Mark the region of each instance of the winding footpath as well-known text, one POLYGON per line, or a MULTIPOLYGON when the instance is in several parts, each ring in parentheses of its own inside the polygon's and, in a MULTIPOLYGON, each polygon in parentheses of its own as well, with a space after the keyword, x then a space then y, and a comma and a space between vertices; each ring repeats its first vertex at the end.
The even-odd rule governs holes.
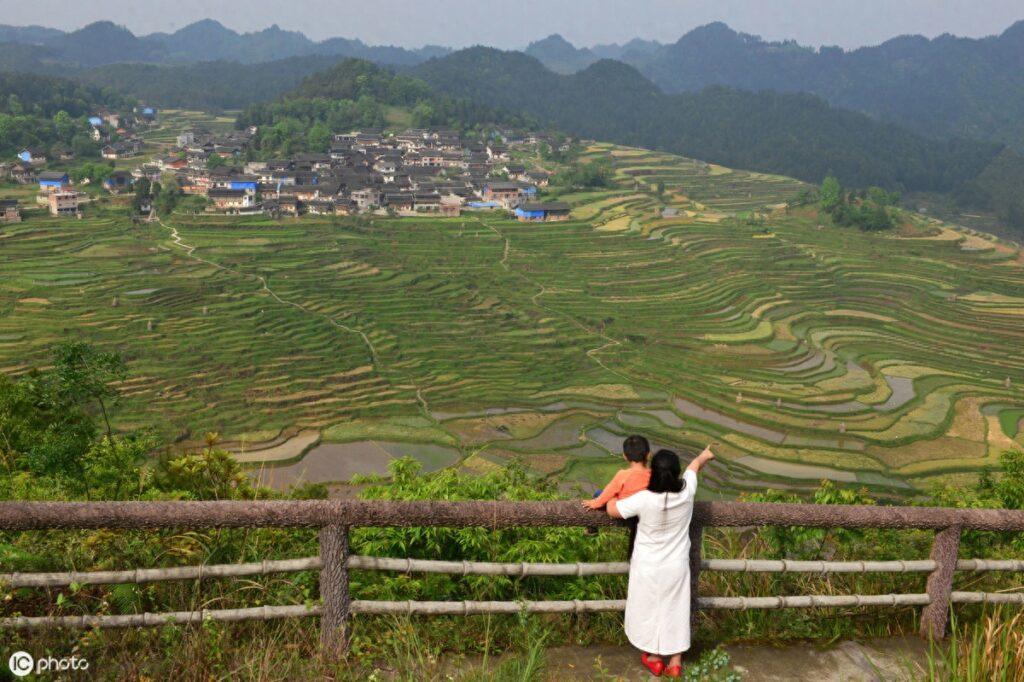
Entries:
MULTIPOLYGON (((219 263, 206 259, 195 254, 197 246, 186 243, 176 228, 165 223, 159 217, 155 220, 169 232, 174 245, 184 251, 187 256, 199 262, 244 278, 255 279, 260 283, 262 290, 278 303, 296 308, 306 314, 315 316, 327 322, 339 330, 360 336, 369 352, 371 364, 380 375, 393 383, 390 373, 385 366, 372 342, 363 330, 340 323, 331 316, 312 310, 301 304, 284 298, 272 289, 263 276, 239 271, 219 263)), ((420 387, 412 381, 417 401, 428 419, 436 422, 420 387)))
POLYGON ((584 353, 599 366, 606 371, 628 382, 634 381, 631 377, 611 368, 596 355, 608 348, 622 346, 622 342, 615 339, 601 332, 588 327, 573 316, 567 313, 540 303, 538 299, 547 293, 547 287, 521 272, 512 271, 508 263, 510 248, 510 239, 497 229, 480 218, 475 217, 479 223, 505 240, 504 252, 500 264, 507 271, 511 272, 539 289, 539 291, 531 297, 532 304, 546 311, 564 318, 585 332, 603 339, 605 343, 584 353))
POLYGON ((177 229, 164 223, 159 217, 157 221, 164 228, 169 230, 174 244, 183 250, 190 258, 241 277, 255 279, 260 282, 262 289, 276 301, 284 305, 291 306, 305 313, 319 317, 339 329, 346 332, 359 335, 369 350, 371 362, 378 371, 384 374, 376 349, 364 331, 340 323, 328 315, 311 310, 301 304, 285 299, 271 289, 263 276, 242 272, 212 261, 203 258, 194 254, 197 247, 184 242, 177 229))

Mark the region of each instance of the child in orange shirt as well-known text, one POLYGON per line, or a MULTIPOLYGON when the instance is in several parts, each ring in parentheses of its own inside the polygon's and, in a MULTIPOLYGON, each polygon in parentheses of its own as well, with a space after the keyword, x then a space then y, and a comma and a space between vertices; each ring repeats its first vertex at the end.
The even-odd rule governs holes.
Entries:
MULTIPOLYGON (((606 487, 595 494, 593 499, 582 503, 585 508, 593 510, 601 509, 611 500, 621 500, 647 488, 650 478, 650 471, 645 464, 650 453, 650 447, 647 439, 639 435, 631 435, 623 442, 623 457, 630 465, 626 468, 618 471, 606 487)), ((629 556, 631 557, 635 540, 637 527, 636 518, 626 520, 630 528, 629 545, 629 556)))

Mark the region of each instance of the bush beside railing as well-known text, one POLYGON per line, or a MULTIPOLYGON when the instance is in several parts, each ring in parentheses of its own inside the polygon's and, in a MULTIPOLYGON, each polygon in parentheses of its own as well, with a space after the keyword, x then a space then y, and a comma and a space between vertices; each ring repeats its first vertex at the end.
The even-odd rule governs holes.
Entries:
MULTIPOLYGON (((320 616, 323 652, 334 657, 347 648, 349 615, 353 613, 456 614, 535 612, 590 612, 623 610, 625 600, 555 601, 466 601, 438 602, 350 600, 348 575, 352 569, 442 573, 461 575, 564 576, 623 574, 629 571, 625 562, 554 564, 438 561, 349 555, 349 530, 354 527, 579 527, 612 526, 618 523, 603 514, 585 511, 575 502, 410 502, 332 501, 179 502, 0 502, 0 530, 93 529, 319 527, 320 556, 245 564, 85 572, 0 574, 0 581, 14 587, 53 587, 80 584, 138 583, 320 570, 321 605, 295 605, 131 615, 13 617, 0 619, 0 628, 67 627, 132 627, 217 620, 224 621, 320 616)), ((1024 531, 1024 511, 906 507, 697 502, 691 525, 691 591, 695 609, 806 608, 810 607, 922 605, 921 634, 943 638, 951 603, 1024 603, 1024 593, 953 592, 954 571, 1024 571, 1024 560, 956 559, 963 530, 1024 531), (829 528, 935 529, 930 559, 901 561, 816 561, 701 559, 701 540, 704 527, 743 527, 771 525, 829 528), (864 595, 808 595, 765 597, 699 597, 697 588, 700 570, 797 573, 928 573, 926 591, 918 594, 864 595)))

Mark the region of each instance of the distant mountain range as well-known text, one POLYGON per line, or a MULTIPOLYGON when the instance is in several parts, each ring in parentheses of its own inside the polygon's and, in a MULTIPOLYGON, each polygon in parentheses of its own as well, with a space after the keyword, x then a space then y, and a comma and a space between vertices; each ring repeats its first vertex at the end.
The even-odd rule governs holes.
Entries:
POLYGON ((713 23, 691 31, 672 44, 643 43, 626 50, 632 43, 622 47, 618 54, 600 54, 593 48, 576 48, 556 34, 531 45, 525 51, 558 73, 574 73, 607 56, 630 64, 667 93, 693 92, 716 84, 749 91, 805 92, 818 95, 832 104, 898 124, 925 135, 935 137, 967 137, 1004 142, 1024 152, 1024 21, 1019 21, 998 36, 973 39, 944 35, 930 40, 920 36, 900 36, 880 45, 847 51, 837 47, 809 48, 791 41, 767 42, 756 36, 736 32, 723 23, 713 23))
MULTIPOLYGON (((1024 24, 1021 20, 998 36, 972 39, 944 35, 934 39, 905 35, 875 46, 849 50, 833 47, 809 48, 792 41, 772 42, 714 23, 692 30, 672 44, 636 39, 627 43, 576 47, 557 34, 530 44, 524 51, 558 74, 573 74, 605 58, 629 64, 668 94, 696 91, 715 85, 750 91, 803 92, 814 94, 837 106, 857 111, 934 138, 967 137, 1004 143, 1024 152, 1024 24)), ((106 20, 69 32, 37 26, 1 26, 0 69, 53 73, 66 66, 85 68, 125 62, 172 64, 223 61, 254 64, 296 57, 355 57, 394 67, 411 67, 452 52, 450 48, 430 46, 417 49, 389 46, 370 46, 357 39, 333 38, 318 42, 275 25, 258 32, 240 34, 208 18, 173 32, 138 36, 106 20)))
POLYGON ((859 187, 874 185, 894 188, 947 192, 976 177, 1001 151, 1002 145, 987 142, 932 140, 895 125, 879 122, 861 113, 836 108, 809 94, 765 92, 756 93, 715 86, 694 93, 666 94, 632 66, 613 60, 601 60, 572 75, 556 74, 528 54, 477 47, 426 62, 411 72, 443 92, 507 111, 531 115, 548 125, 579 136, 668 151, 725 165, 787 175, 814 182, 833 172, 845 185, 859 187))
POLYGON ((615 44, 599 45, 589 48, 576 48, 559 34, 553 34, 542 40, 533 42, 523 52, 537 59, 554 72, 562 74, 570 74, 580 70, 601 59, 612 59, 629 63, 640 62, 650 58, 664 47, 660 42, 634 39, 623 45, 615 44))
POLYGON ((127 29, 108 21, 95 22, 75 31, 67 32, 35 26, 27 27, 0 26, 0 42, 14 43, 33 47, 35 56, 46 61, 65 63, 81 67, 89 67, 122 62, 147 62, 175 64, 222 60, 249 63, 272 61, 291 57, 320 55, 354 57, 391 65, 414 64, 451 52, 446 48, 429 46, 417 49, 388 46, 370 46, 357 39, 335 38, 315 42, 298 32, 284 30, 275 25, 258 32, 240 34, 211 19, 206 19, 191 24, 173 33, 156 33, 138 37, 127 29))

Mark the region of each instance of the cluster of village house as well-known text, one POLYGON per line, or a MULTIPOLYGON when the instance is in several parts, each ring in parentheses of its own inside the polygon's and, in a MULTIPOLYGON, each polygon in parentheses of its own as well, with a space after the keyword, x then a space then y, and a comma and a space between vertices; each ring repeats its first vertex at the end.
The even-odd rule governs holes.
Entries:
MULTIPOLYGON (((538 200, 538 189, 548 185, 548 174, 512 161, 508 149, 546 141, 544 134, 521 134, 507 130, 499 131, 489 143, 465 140, 455 131, 418 129, 388 135, 379 130, 360 130, 335 135, 328 151, 321 153, 300 153, 286 159, 241 162, 256 131, 252 129, 222 133, 188 132, 177 136, 175 154, 159 156, 131 171, 113 171, 102 183, 112 193, 127 191, 138 178, 156 181, 171 175, 184 193, 208 197, 212 210, 241 214, 298 215, 344 215, 373 212, 413 215, 427 212, 456 217, 465 209, 505 209, 521 220, 563 220, 569 217, 570 207, 564 202, 538 200), (226 164, 210 169, 209 159, 217 154, 226 164)), ((40 202, 46 201, 55 216, 79 212, 66 173, 33 170, 46 159, 35 156, 36 150, 26 149, 14 170, 23 182, 29 174, 40 186, 40 202)), ((131 138, 104 148, 103 154, 138 154, 137 142, 131 138)))
MULTIPOLYGON (((21 184, 38 183, 40 192, 36 198, 37 203, 48 207, 50 214, 57 216, 81 216, 81 205, 86 201, 87 195, 72 188, 68 174, 62 171, 37 170, 27 164, 45 164, 45 156, 31 150, 25 150, 20 155, 38 154, 32 157, 33 161, 19 161, 11 166, 0 164, 0 175, 6 175, 21 184)), ((0 197, 0 223, 21 222, 20 207, 15 199, 0 197)))
POLYGON ((548 174, 510 161, 509 147, 539 143, 541 135, 521 135, 505 130, 490 143, 463 140, 456 131, 413 129, 388 136, 379 130, 360 130, 335 135, 329 149, 321 153, 300 153, 286 159, 254 161, 207 170, 207 158, 213 153, 230 160, 242 156, 254 129, 222 135, 182 134, 176 142, 184 154, 158 158, 153 172, 174 172, 183 192, 207 196, 217 210, 247 213, 342 215, 376 211, 405 215, 431 212, 446 216, 459 215, 465 208, 501 208, 513 211, 522 219, 555 220, 568 218, 569 206, 561 202, 538 202, 538 188, 548 186, 548 174))
MULTIPOLYGON (((82 204, 87 195, 72 189, 68 174, 62 171, 42 170, 50 160, 47 150, 27 146, 17 154, 17 160, 12 163, 0 163, 0 179, 8 179, 20 184, 38 183, 40 191, 37 197, 37 203, 47 206, 53 216, 80 216, 82 204)), ((100 151, 102 158, 112 160, 128 158, 139 155, 143 142, 134 135, 137 131, 151 126, 156 121, 156 110, 151 107, 139 107, 137 112, 131 115, 104 111, 88 118, 91 129, 90 134, 94 141, 104 144, 100 151)), ((0 222, 21 222, 21 213, 17 201, 0 197, 0 222)), ((114 172, 110 178, 104 179, 104 187, 116 192, 119 186, 131 186, 119 172, 114 172)), ((57 149, 52 152, 60 161, 70 161, 75 158, 70 149, 57 149)))

